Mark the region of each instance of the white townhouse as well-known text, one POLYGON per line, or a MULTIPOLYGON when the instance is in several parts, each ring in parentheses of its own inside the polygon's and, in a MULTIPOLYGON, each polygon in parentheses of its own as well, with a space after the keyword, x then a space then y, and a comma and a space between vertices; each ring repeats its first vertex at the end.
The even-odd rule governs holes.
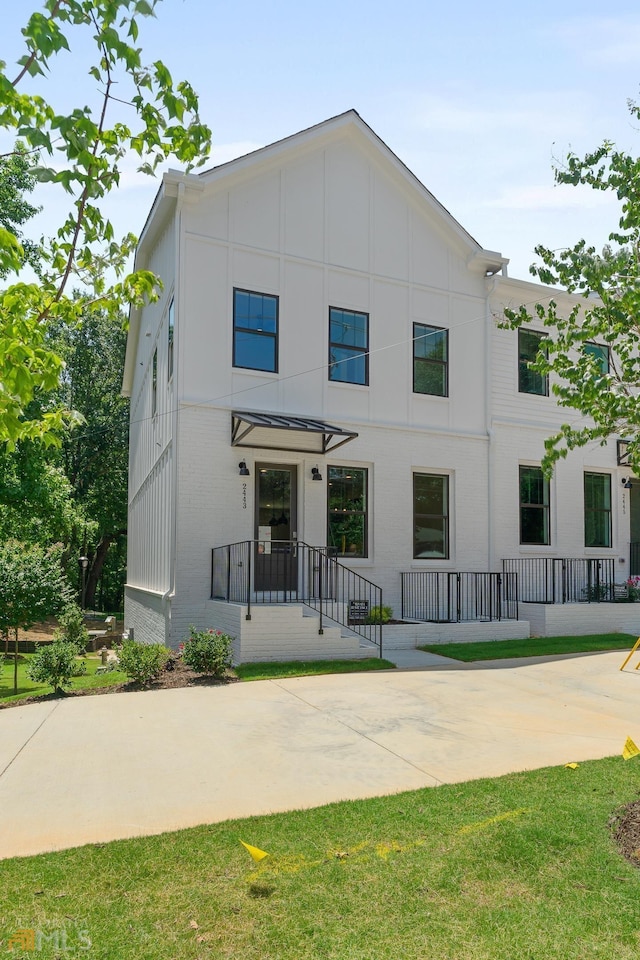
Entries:
MULTIPOLYGON (((200 174, 166 173, 139 242, 136 267, 157 272, 164 284, 160 300, 131 314, 123 390, 131 398, 128 563, 124 624, 141 640, 178 644, 190 626, 224 628, 237 637, 236 659, 354 655, 354 648, 378 638, 375 607, 392 606, 394 618, 415 622, 410 642, 419 637, 518 636, 556 631, 585 632, 606 604, 565 602, 612 600, 631 571, 629 543, 640 539, 638 493, 624 465, 624 445, 589 446, 568 456, 548 482, 540 470, 545 438, 574 413, 558 409, 546 381, 527 367, 546 331, 537 321, 517 332, 498 329, 503 308, 553 297, 568 310, 574 301, 562 292, 507 277, 505 257, 481 247, 415 177, 353 109, 283 140, 200 174)), ((606 603, 625 627, 634 605, 606 603)), ((605 346, 591 345, 604 369, 609 362, 605 346)))

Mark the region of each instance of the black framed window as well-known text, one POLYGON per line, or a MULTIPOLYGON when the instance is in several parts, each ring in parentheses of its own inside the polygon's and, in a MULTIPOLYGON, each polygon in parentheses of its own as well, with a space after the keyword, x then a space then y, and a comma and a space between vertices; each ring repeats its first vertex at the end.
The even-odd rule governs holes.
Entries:
POLYGON ((445 475, 415 474, 413 476, 413 511, 414 531, 413 554, 414 559, 432 558, 437 559, 449 559, 449 477, 445 475))
POLYGON ((602 374, 608 374, 610 370, 610 350, 608 346, 590 342, 584 343, 584 353, 589 356, 592 356, 597 362, 602 374))
POLYGON ((328 526, 327 543, 336 556, 356 558, 368 556, 367 529, 367 497, 368 475, 367 469, 338 466, 328 466, 328 526))
POLYGON ((584 472, 584 511, 585 547, 610 547, 612 542, 611 480, 611 476, 608 474, 584 472))
POLYGON ((168 379, 170 380, 173 374, 174 344, 174 298, 172 298, 169 305, 167 318, 168 328, 168 379))
POLYGON ((544 396, 549 396, 548 377, 530 368, 530 364, 537 358, 538 352, 545 339, 544 335, 530 330, 518 329, 518 390, 522 393, 544 396))
POLYGON ((329 307, 329 380, 365 385, 369 384, 369 314, 329 307))
POLYGON ((152 361, 152 370, 151 393, 151 408, 152 416, 156 414, 157 410, 157 381, 158 359, 158 353, 157 348, 154 351, 152 361))
POLYGON ((419 323, 413 323, 413 392, 418 393, 444 397, 448 396, 448 330, 419 323))
POLYGON ((550 503, 549 482, 544 476, 541 468, 536 466, 519 466, 520 530, 520 544, 527 544, 546 545, 550 544, 550 503))
POLYGON ((272 372, 278 372, 278 327, 279 297, 234 288, 233 318, 234 328, 233 351, 233 366, 272 372))

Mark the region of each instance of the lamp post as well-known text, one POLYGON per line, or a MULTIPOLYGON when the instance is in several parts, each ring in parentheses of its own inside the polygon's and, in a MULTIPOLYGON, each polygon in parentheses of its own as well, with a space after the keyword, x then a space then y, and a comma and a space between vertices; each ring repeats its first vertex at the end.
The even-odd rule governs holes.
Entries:
POLYGON ((82 580, 81 603, 81 608, 84 612, 85 605, 86 585, 86 572, 89 562, 89 558, 83 555, 79 557, 79 562, 81 566, 82 572, 82 580))

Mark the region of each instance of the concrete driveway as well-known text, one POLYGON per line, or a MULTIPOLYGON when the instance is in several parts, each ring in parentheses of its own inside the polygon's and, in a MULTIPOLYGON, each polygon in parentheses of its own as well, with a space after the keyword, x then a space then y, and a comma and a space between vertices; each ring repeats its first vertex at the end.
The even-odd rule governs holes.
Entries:
POLYGON ((208 822, 391 793, 620 753, 627 735, 640 744, 640 671, 618 671, 624 654, 617 652, 530 661, 504 661, 467 665, 431 658, 432 668, 233 684, 224 686, 91 696, 0 710, 0 807, 3 813, 0 858, 175 829, 208 822))

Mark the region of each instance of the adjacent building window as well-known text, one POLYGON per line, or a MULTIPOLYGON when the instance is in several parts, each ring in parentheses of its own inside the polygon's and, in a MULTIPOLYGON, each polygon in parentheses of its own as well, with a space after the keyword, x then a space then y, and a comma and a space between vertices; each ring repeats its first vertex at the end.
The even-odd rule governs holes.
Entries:
POLYGON ((355 558, 367 556, 367 490, 368 470, 361 468, 328 466, 328 531, 327 542, 335 556, 355 558))
POLYGON ((448 396, 448 330, 417 323, 413 324, 413 392, 418 393, 444 397, 448 396))
POLYGON ((157 410, 157 381, 158 359, 157 347, 153 354, 152 363, 151 404, 151 411, 153 417, 156 414, 157 410))
POLYGON ((278 372, 278 297, 234 288, 233 320, 234 326, 233 353, 233 366, 270 372, 278 372))
POLYGON ((368 351, 369 347, 369 314, 329 307, 329 380, 357 384, 368 385, 369 379, 368 351))
POLYGON ((549 545, 550 541, 549 481, 544 477, 540 467, 528 466, 520 466, 519 471, 520 523, 520 544, 549 545))
POLYGON ((584 344, 584 352, 585 354, 593 357, 597 362, 600 368, 601 374, 608 374, 610 369, 610 351, 608 346, 588 342, 584 344))
POLYGON ((168 312, 168 380, 170 380, 173 374, 174 344, 174 298, 172 298, 169 305, 168 312))
POLYGON ((544 335, 529 330, 519 329, 518 334, 518 392, 544 396, 548 396, 548 377, 530 368, 530 363, 535 361, 541 344, 545 339, 544 335))
POLYGON ((612 538, 611 507, 611 478, 609 474, 595 473, 584 473, 584 507, 585 547, 610 547, 612 538))
POLYGON ((417 559, 428 558, 447 559, 449 555, 449 476, 421 474, 413 475, 413 508, 414 532, 413 557, 417 559))

